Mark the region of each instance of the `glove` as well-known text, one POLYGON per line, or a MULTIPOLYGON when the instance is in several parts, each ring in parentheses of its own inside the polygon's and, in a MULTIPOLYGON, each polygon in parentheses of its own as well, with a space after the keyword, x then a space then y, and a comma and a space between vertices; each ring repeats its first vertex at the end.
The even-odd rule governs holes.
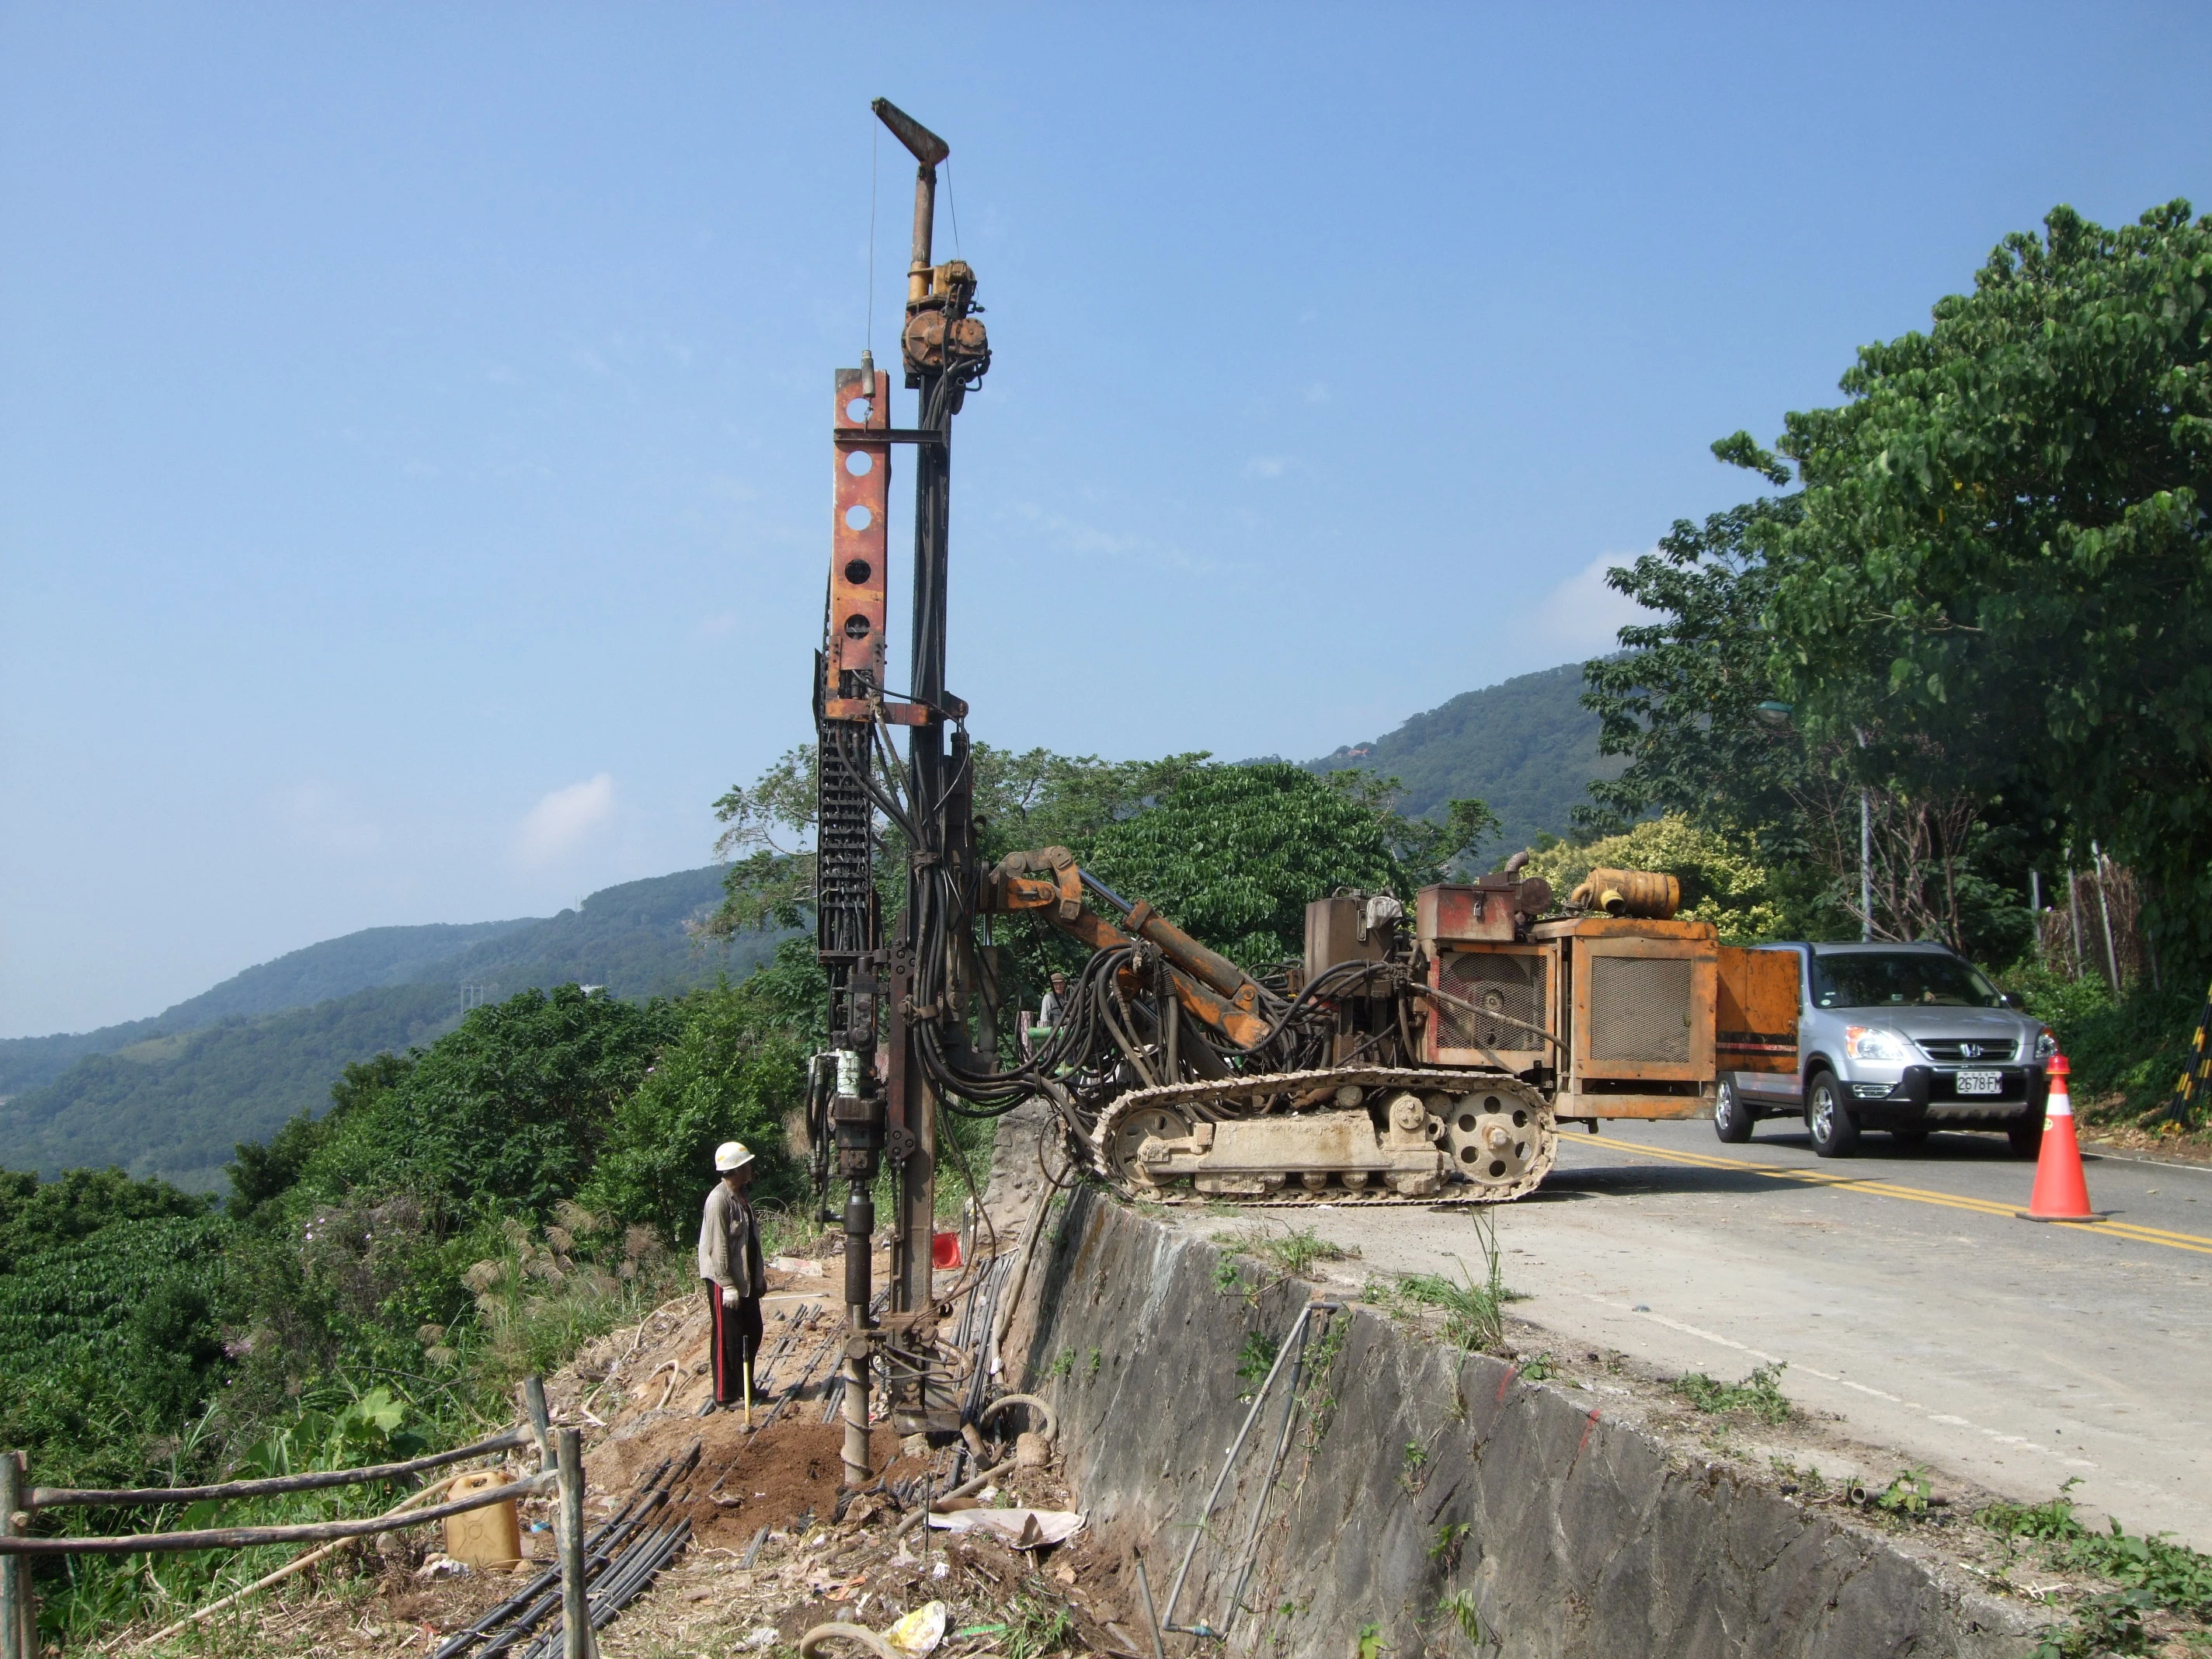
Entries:
POLYGON ((725 1309, 736 1309, 739 1304, 741 1299, 739 1292, 733 1287, 722 1287, 720 1294, 721 1304, 725 1309))

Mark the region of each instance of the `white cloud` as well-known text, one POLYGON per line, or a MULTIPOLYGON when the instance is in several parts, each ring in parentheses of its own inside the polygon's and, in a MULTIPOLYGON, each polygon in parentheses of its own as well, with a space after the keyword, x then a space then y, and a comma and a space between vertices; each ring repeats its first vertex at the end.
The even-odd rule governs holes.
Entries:
POLYGON ((1618 648, 1617 631, 1622 627, 1651 620, 1652 614, 1605 583, 1608 568, 1632 565, 1637 555, 1606 554, 1556 586, 1534 607, 1518 629, 1523 655, 1537 666, 1601 655, 1618 648))
POLYGON ((526 865, 544 866, 574 854, 612 820, 615 805, 613 780, 603 772, 588 780, 549 793, 526 814, 518 830, 515 842, 515 856, 526 865))
POLYGON ((1259 456, 1249 459, 1245 465, 1244 470, 1246 476, 1270 479, 1279 478, 1291 465, 1286 458, 1273 456, 1259 456))

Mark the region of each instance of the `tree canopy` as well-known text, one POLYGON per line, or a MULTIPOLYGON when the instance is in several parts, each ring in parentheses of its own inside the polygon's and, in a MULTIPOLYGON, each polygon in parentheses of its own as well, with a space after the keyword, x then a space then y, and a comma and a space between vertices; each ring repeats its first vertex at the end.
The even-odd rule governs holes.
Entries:
MULTIPOLYGON (((972 747, 978 847, 987 864, 1014 851, 1061 845, 1127 898, 1144 898, 1203 941, 1250 966, 1273 963, 1302 949, 1304 904, 1343 886, 1412 896, 1413 888, 1442 875, 1498 832, 1497 816, 1480 799, 1449 799, 1438 814, 1409 818, 1395 810, 1398 781, 1352 769, 1318 775, 1283 762, 1224 765, 1199 752, 1121 763, 1036 750, 1015 753, 978 743, 972 747)), ((719 850, 743 855, 730 865, 719 930, 799 923, 811 906, 813 887, 814 757, 811 749, 793 749, 750 786, 732 788, 715 806, 727 829, 719 850)), ((888 831, 878 867, 886 915, 903 902, 903 844, 888 831)), ((1046 957, 1026 951, 1032 970, 1046 957)))
POLYGON ((1843 382, 1845 404, 1790 416, 1777 448, 1801 471, 1802 514, 1773 542, 1772 664, 1814 733, 1873 721, 1918 744, 1895 763, 2033 799, 2051 839, 2100 842, 2152 879, 2169 926, 2197 957, 2212 952, 2212 223, 2178 200, 2114 230, 2060 207, 2046 217, 2044 235, 2008 235, 1978 274, 1973 291, 1938 302, 1931 331, 1863 348, 1843 382))
POLYGON ((1608 579, 1661 615, 1621 634, 1625 653, 1585 665, 1607 750, 1632 757, 1619 781, 1598 787, 1592 826, 1618 828, 1643 812, 1671 809, 1750 836, 1771 864, 1794 860, 1825 878, 1795 917, 1856 924, 1857 806, 1863 793, 1874 825, 1877 889, 1868 923, 1879 936, 1936 936, 1991 951, 2025 944, 2025 871, 2086 862, 2093 842, 2146 874, 2160 931, 2198 961, 2212 955, 2212 539, 2204 507, 2212 451, 2212 225, 2177 201, 2113 230, 2055 209, 2043 234, 2008 236, 1964 294, 1937 303, 1931 331, 1864 347, 1843 380, 1844 404, 1790 415, 1772 453, 1741 432, 1714 446, 1720 458, 1800 489, 1674 527, 1658 550, 1608 579))

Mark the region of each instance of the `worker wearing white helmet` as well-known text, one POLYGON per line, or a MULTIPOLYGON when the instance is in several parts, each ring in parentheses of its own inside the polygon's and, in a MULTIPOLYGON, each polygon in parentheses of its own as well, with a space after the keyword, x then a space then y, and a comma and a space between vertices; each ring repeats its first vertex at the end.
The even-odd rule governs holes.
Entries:
POLYGON ((714 1164, 720 1178, 706 1198, 697 1252, 699 1273, 705 1282, 710 1310, 714 1397, 702 1407, 702 1416, 720 1407, 738 1406, 748 1389, 750 1368, 758 1351, 763 1328, 760 1299, 766 1291, 765 1270, 756 1218, 746 1192, 754 1174, 754 1155, 742 1142, 728 1141, 717 1147, 714 1164))

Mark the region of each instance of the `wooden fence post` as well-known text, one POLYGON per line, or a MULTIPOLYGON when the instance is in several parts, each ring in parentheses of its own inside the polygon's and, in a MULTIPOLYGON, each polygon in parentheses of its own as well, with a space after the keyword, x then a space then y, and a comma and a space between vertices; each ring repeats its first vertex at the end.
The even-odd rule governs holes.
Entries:
POLYGON ((586 1583, 584 1496, 585 1482, 580 1454, 580 1430, 563 1427, 556 1431, 559 1503, 559 1522, 556 1540, 561 1554, 565 1659, 592 1659, 592 1650, 586 1583))
MULTIPOLYGON (((0 1659, 34 1659, 34 1646, 23 1634, 29 1623, 29 1571, 24 1557, 12 1553, 0 1558, 0 1659)), ((14 1536, 17 1531, 15 1518, 26 1498, 25 1463, 20 1451, 0 1450, 0 1536, 14 1536)))
POLYGON ((556 1467, 556 1451, 552 1440, 543 1378, 536 1374, 526 1379, 524 1388, 526 1408, 540 1453, 542 1471, 556 1467))

